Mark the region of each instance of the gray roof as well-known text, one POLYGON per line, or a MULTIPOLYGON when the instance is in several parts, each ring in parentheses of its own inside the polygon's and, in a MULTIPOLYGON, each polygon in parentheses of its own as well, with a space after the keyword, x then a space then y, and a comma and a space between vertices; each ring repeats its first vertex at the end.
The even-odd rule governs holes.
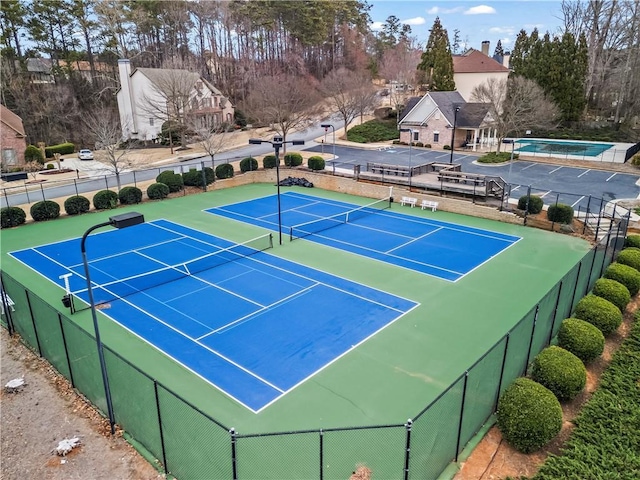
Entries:
POLYGON ((462 128, 466 127, 471 128, 476 128, 480 127, 489 112, 490 104, 484 103, 467 103, 460 106, 461 108, 458 113, 456 126, 462 128))
POLYGON ((454 122, 454 109, 459 106, 462 107, 466 102, 458 91, 444 91, 442 92, 429 92, 429 96, 431 97, 447 120, 452 126, 454 122))
POLYGON ((400 121, 413 109, 422 98, 423 97, 410 97, 406 105, 401 113, 400 112, 399 121, 400 121))

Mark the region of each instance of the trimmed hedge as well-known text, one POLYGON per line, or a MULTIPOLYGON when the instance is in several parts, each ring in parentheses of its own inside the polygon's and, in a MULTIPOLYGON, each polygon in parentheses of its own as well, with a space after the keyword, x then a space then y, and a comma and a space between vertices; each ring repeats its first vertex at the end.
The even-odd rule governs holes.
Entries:
POLYGON ((86 197, 82 196, 73 196, 66 199, 64 203, 64 208, 67 215, 76 215, 86 213, 90 210, 90 201, 86 197))
POLYGON ((60 213, 60 206, 56 202, 48 200, 36 202, 30 209, 30 214, 34 221, 44 221, 54 219, 59 217, 60 213))
POLYGON ((252 157, 246 157, 241 160, 239 164, 240 170, 243 173, 249 171, 256 171, 258 168, 258 163, 256 159, 252 157))
POLYGON ((9 228, 24 224, 26 220, 26 213, 21 208, 17 207, 5 207, 0 210, 0 220, 1 228, 9 228))
POLYGON ((163 183, 169 187, 170 193, 181 191, 184 187, 184 183, 183 179, 181 175, 169 170, 160 173, 156 178, 156 183, 163 183))
POLYGON ((158 200, 166 198, 170 192, 169 188, 166 184, 160 183, 153 183, 148 187, 146 192, 149 199, 154 200, 158 200))
POLYGON ((631 296, 635 296, 640 289, 640 272, 629 266, 614 261, 605 271, 602 277, 615 280, 627 287, 631 296))
POLYGON ((308 166, 311 170, 316 171, 324 170, 325 166, 325 160, 320 156, 311 156, 308 160, 308 166))
POLYGON ((627 247, 631 247, 640 248, 640 235, 636 234, 631 234, 626 237, 625 240, 624 246, 627 247))
POLYGON ((606 278, 600 278, 595 283, 592 292, 593 294, 609 301, 619 308, 621 312, 624 312, 628 303, 630 302, 631 298, 629 291, 626 286, 614 280, 606 278))
POLYGON ((574 212, 573 208, 569 205, 558 203, 557 204, 549 205, 547 212, 547 217, 549 221, 565 224, 570 224, 572 221, 574 216, 574 212))
POLYGON ((116 207, 118 203, 118 193, 108 190, 101 190, 94 195, 93 200, 93 204, 95 209, 99 210, 103 210, 112 209, 116 207))
POLYGON ((226 164, 221 164, 216 167, 215 172, 217 178, 219 179, 223 179, 232 178, 234 175, 234 169, 232 165, 228 163, 224 163, 226 164))
POLYGON ((70 154, 75 152, 75 146, 73 143, 67 142, 61 144, 45 147, 45 154, 46 158, 54 158, 54 153, 60 153, 61 155, 70 154))
POLYGON ((624 265, 628 265, 636 270, 640 271, 640 248, 630 247, 631 248, 626 248, 619 252, 618 256, 616 258, 616 262, 620 263, 624 265))
POLYGON ((534 195, 526 195, 519 198, 517 208, 520 210, 527 210, 527 198, 528 200, 528 212, 532 214, 537 214, 541 212, 543 208, 544 203, 542 198, 538 196, 534 195))
POLYGON ((270 154, 263 157, 263 168, 268 169, 275 168, 278 162, 278 160, 276 156, 272 154, 270 154))
POLYGON ((552 391, 560 401, 567 401, 572 399, 576 396, 584 389, 586 382, 586 369, 581 359, 572 353, 558 346, 549 346, 540 352, 535 358, 532 364, 531 378, 552 391))
POLYGON ((601 331, 593 325, 583 320, 575 318, 567 318, 562 323, 558 335, 558 346, 572 353, 579 358, 585 363, 588 363, 599 357, 604 352, 605 338, 601 331))
POLYGON ((292 167, 298 166, 302 165, 303 161, 302 155, 296 152, 292 152, 284 155, 284 162, 285 166, 292 167))
POLYGON ((612 303, 605 299, 592 294, 589 294, 581 299, 576 306, 573 316, 580 319, 584 320, 597 327, 603 334, 606 337, 613 333, 622 323, 622 314, 618 308, 612 303))
POLYGON ((121 189, 118 195, 119 200, 121 204, 125 205, 129 205, 141 203, 142 199, 142 191, 138 188, 134 186, 128 186, 121 189))
POLYGON ((26 164, 27 162, 35 161, 41 164, 44 164, 44 158, 41 150, 37 147, 33 145, 27 145, 24 155, 26 164))
MULTIPOLYGON (((490 152, 478 158, 477 161, 480 163, 488 163, 492 164, 509 162, 511 159, 511 152, 499 152, 501 153, 494 152, 490 152)), ((517 159, 520 154, 514 153, 512 158, 517 159)))
POLYGON ((562 409, 558 400, 552 392, 540 384, 528 378, 518 378, 504 391, 499 400, 497 414, 497 424, 505 440, 520 452, 529 453, 536 451, 545 445, 560 432, 562 425, 562 409))

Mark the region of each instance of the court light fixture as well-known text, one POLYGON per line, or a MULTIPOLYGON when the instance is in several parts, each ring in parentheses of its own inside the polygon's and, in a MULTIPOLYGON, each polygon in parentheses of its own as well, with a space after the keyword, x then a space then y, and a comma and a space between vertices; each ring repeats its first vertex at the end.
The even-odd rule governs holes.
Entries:
POLYGON ((453 160, 454 147, 454 143, 456 128, 458 111, 459 112, 461 107, 457 106, 454 111, 454 120, 452 132, 450 149, 451 151, 450 158, 450 162, 448 163, 452 164, 453 160))
POLYGON ((335 161, 336 157, 335 148, 336 144, 335 143, 335 128, 333 124, 324 123, 326 124, 321 124, 320 126, 325 129, 325 135, 326 137, 326 132, 328 128, 332 129, 332 140, 333 150, 333 161, 334 162, 333 166, 335 170, 335 161))
POLYGON ((110 424, 111 434, 115 434, 115 420, 110 389, 99 328, 95 303, 86 252, 86 241, 89 235, 94 231, 102 227, 111 226, 120 229, 129 227, 144 223, 144 216, 136 212, 129 212, 109 217, 109 221, 94 225, 84 232, 80 245, 87 287, 98 354, 108 414, 110 424))
POLYGON ((276 160, 276 173, 277 195, 278 226, 279 238, 279 244, 282 245, 282 217, 281 210, 280 187, 279 152, 281 147, 286 144, 299 145, 305 145, 305 140, 296 140, 284 141, 283 136, 274 136, 272 141, 259 139, 249 139, 248 143, 252 145, 267 143, 272 145, 274 149, 276 160))

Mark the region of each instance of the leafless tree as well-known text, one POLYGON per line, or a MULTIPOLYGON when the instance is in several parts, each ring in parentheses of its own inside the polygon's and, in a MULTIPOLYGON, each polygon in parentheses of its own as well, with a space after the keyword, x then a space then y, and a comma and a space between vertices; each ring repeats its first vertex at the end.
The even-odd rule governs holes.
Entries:
POLYGON ((559 111, 557 107, 544 93, 542 89, 536 82, 517 76, 505 80, 491 78, 473 89, 472 98, 475 102, 485 103, 489 104, 489 112, 498 140, 497 152, 499 152, 503 139, 511 132, 521 136, 527 129, 542 128, 552 128, 556 126, 559 116, 559 111))
POLYGON ((362 115, 364 111, 368 110, 373 106, 375 99, 375 92, 370 77, 362 72, 355 72, 342 68, 330 72, 321 84, 320 90, 328 102, 331 110, 339 113, 343 119, 345 132, 347 131, 349 125, 359 114, 362 115))
POLYGON ((229 129, 218 125, 216 126, 202 126, 194 124, 191 124, 190 128, 196 135, 196 142, 211 158, 212 163, 214 162, 216 154, 223 150, 228 144, 231 133, 229 129))
POLYGON ((122 129, 120 128, 118 114, 112 110, 104 107, 97 110, 87 117, 85 121, 86 127, 96 141, 96 148, 99 150, 94 153, 95 158, 108 166, 116 178, 119 191, 121 187, 120 178, 120 173, 136 168, 136 162, 132 159, 131 152, 133 146, 132 139, 122 144, 122 129))
POLYGON ((40 163, 36 161, 31 161, 26 163, 23 167, 23 170, 29 174, 34 179, 32 180, 36 180, 38 172, 42 171, 44 166, 40 163))

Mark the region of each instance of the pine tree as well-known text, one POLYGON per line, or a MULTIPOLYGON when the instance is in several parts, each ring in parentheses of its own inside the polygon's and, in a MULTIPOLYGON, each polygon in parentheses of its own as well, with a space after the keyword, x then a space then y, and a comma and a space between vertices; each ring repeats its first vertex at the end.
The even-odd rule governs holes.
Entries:
POLYGON ((493 56, 496 57, 496 56, 501 58, 504 57, 504 52, 502 44, 500 39, 499 39, 496 45, 493 56))
POLYGON ((453 63, 447 30, 442 27, 438 16, 436 17, 425 49, 422 55, 418 70, 423 70, 426 74, 427 82, 431 90, 444 91, 451 91, 455 90, 455 83, 453 77, 453 63))
POLYGON ((518 34, 511 55, 510 62, 512 70, 512 76, 523 75, 526 60, 529 54, 529 38, 527 32, 523 29, 518 34))

